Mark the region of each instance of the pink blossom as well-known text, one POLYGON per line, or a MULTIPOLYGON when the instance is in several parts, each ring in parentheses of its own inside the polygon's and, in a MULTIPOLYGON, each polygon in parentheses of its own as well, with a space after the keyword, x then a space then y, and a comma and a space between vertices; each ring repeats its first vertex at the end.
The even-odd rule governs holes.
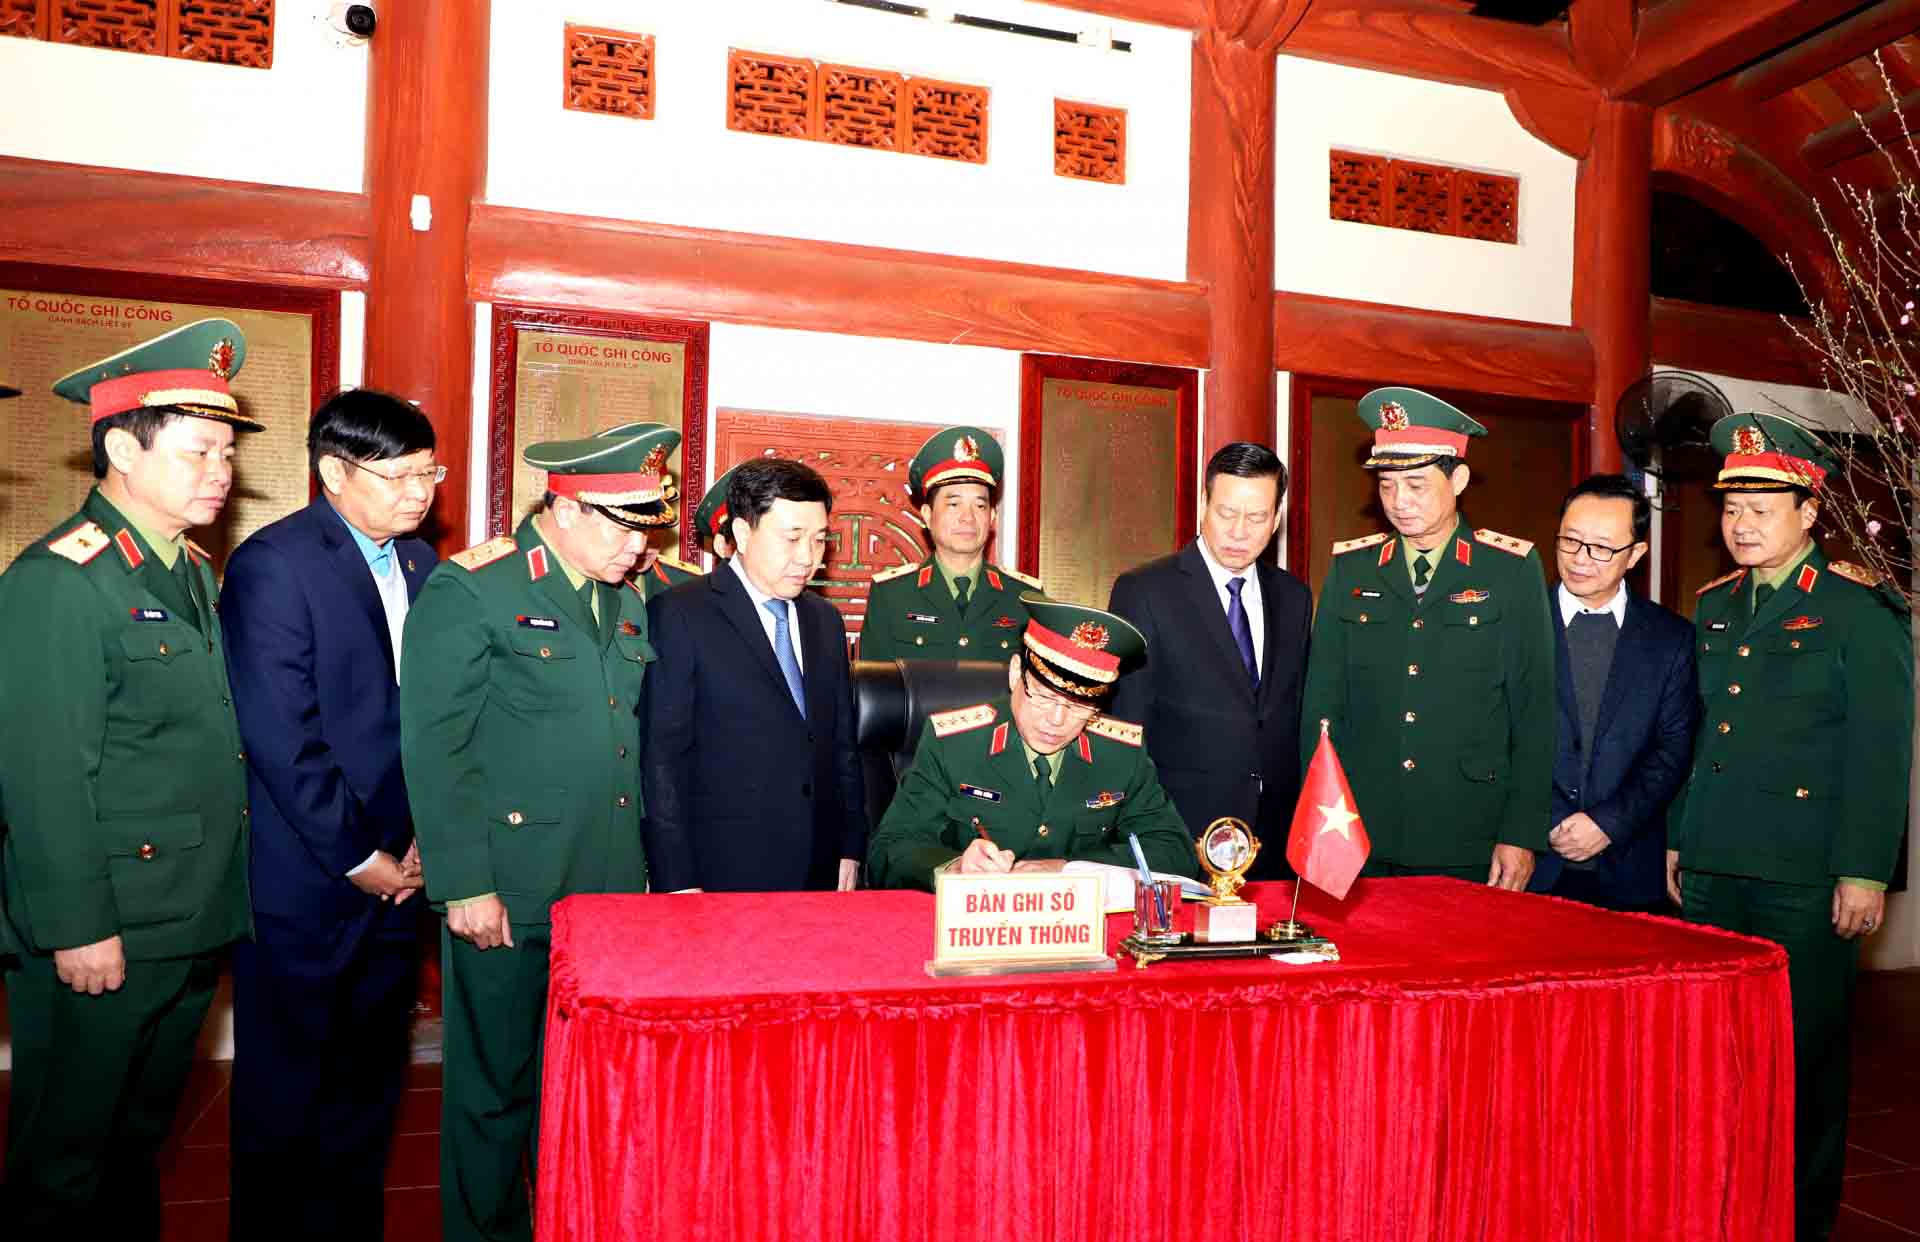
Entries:
POLYGON ((1870 537, 1877 537, 1881 528, 1881 523, 1877 520, 1869 520, 1866 525, 1866 531, 1870 537))

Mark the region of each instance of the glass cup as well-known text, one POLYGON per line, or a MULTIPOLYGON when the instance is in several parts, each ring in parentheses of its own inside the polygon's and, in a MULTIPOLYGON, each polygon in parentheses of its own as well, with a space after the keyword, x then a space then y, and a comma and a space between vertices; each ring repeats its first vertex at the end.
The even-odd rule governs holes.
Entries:
POLYGON ((1178 907, 1183 897, 1178 882, 1167 880, 1156 880, 1151 884, 1135 882, 1134 935, 1148 944, 1170 944, 1179 942, 1180 936, 1175 927, 1178 907))

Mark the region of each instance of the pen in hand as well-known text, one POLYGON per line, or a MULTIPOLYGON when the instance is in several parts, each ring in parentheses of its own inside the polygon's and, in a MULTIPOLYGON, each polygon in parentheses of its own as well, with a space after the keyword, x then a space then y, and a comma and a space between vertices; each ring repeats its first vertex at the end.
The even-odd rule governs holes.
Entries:
POLYGON ((962 868, 984 872, 1001 872, 1013 870, 1015 860, 1011 851, 1000 849, 992 839, 980 818, 971 816, 971 824, 979 841, 984 842, 987 847, 985 851, 976 850, 970 846, 963 857, 972 856, 975 861, 973 866, 962 868))

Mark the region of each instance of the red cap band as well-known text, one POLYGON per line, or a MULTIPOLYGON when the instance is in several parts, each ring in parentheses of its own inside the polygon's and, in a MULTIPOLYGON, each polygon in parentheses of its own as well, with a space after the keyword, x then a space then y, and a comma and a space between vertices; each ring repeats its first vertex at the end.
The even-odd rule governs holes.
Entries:
POLYGON ((1080 665, 1108 674, 1117 674, 1120 664, 1119 656, 1111 652, 1077 645, 1068 638, 1048 629, 1035 620, 1029 619, 1027 638, 1049 655, 1057 656, 1062 662, 1080 665))
POLYGON ((89 389, 90 424, 127 411, 154 406, 206 404, 231 412, 236 409, 227 380, 203 368, 143 372, 106 379, 95 384, 89 389))

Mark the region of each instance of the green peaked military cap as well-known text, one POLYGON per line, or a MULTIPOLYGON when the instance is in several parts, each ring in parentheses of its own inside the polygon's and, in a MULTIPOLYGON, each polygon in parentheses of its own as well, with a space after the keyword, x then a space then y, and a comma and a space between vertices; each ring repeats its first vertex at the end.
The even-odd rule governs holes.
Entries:
POLYGON ((965 425, 944 428, 924 442, 909 463, 908 473, 911 492, 924 503, 933 489, 943 484, 958 482, 978 482, 997 489, 1004 475, 1004 453, 995 437, 984 429, 965 425))
POLYGON ((1810 491, 1818 489, 1826 476, 1840 467, 1836 452, 1815 433, 1787 418, 1769 413, 1738 413, 1718 419, 1710 431, 1711 447, 1724 458, 1715 486, 1716 490, 1779 491, 1799 486, 1810 491))
POLYGON ((199 320, 75 369, 55 382, 51 390, 63 399, 90 407, 90 423, 137 409, 174 410, 231 424, 240 431, 264 431, 263 423, 240 413, 228 382, 243 368, 247 341, 238 325, 222 317, 199 320))
POLYGON ((547 491, 596 507, 621 524, 638 530, 674 525, 678 518, 675 482, 666 470, 667 459, 681 441, 680 431, 660 423, 630 423, 585 439, 543 442, 528 446, 522 455, 527 464, 548 472, 547 491))
POLYGON ((720 533, 728 516, 727 493, 733 476, 739 467, 735 465, 719 475, 707 489, 695 511, 695 537, 711 537, 720 533))
POLYGON ((1433 463, 1445 457, 1465 458, 1468 438, 1484 436, 1487 428, 1448 402, 1416 389, 1402 387, 1381 387, 1362 396, 1356 410, 1363 423, 1375 432, 1372 450, 1364 465, 1371 469, 1397 470, 1415 468, 1433 463))
POLYGON ((1054 690, 1084 701, 1096 701, 1109 694, 1123 669, 1144 659, 1147 643, 1142 633, 1126 619, 1102 609, 1054 600, 1036 592, 1025 592, 1020 597, 1029 617, 1023 640, 1031 665, 1054 690))

